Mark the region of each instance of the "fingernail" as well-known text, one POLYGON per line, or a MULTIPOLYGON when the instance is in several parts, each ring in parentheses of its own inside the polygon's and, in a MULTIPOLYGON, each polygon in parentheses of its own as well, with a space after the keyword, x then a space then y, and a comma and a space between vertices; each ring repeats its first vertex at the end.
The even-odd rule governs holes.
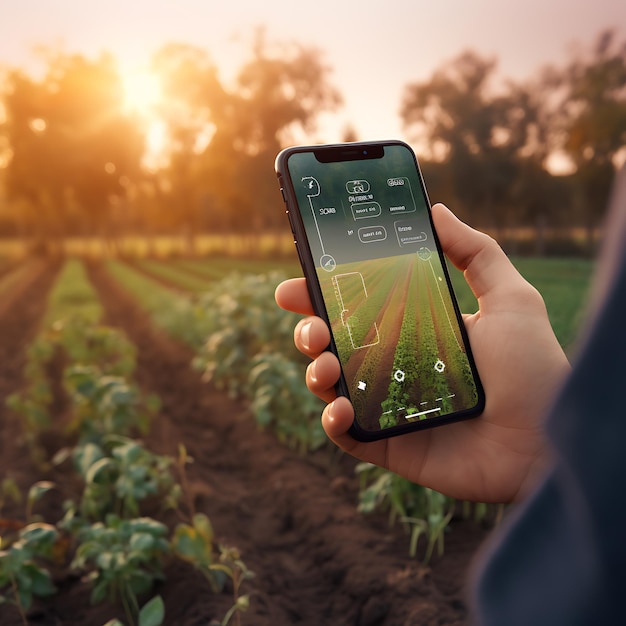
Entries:
POLYGON ((326 411, 328 419, 332 422, 335 419, 333 414, 334 406, 334 402, 335 401, 331 402, 327 405, 327 409, 326 411))
POLYGON ((312 361, 309 366, 309 379, 310 381, 315 383, 317 382, 316 369, 317 363, 316 361, 312 361))
POLYGON ((312 323, 307 321, 302 327, 300 333, 300 339, 301 343, 305 350, 310 350, 310 334, 312 323))

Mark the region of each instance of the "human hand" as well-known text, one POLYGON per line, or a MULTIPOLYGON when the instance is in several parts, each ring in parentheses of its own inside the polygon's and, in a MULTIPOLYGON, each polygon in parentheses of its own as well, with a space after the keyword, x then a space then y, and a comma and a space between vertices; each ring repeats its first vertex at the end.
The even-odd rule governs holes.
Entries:
POLYGON ((296 348, 313 359, 307 370, 306 381, 310 390, 328 403, 322 415, 323 428, 335 444, 357 458, 389 469, 411 480, 455 498, 487 502, 507 502, 522 499, 549 463, 550 454, 543 428, 543 418, 570 368, 567 359, 552 330, 542 297, 517 271, 495 241, 458 220, 447 208, 439 204, 432 208, 433 219, 444 252, 454 265, 463 272, 479 303, 479 311, 464 318, 475 361, 486 395, 485 410, 479 417, 395 437, 367 443, 356 441, 347 432, 355 416, 350 401, 344 397, 337 397, 334 388, 340 374, 340 365, 335 355, 326 351, 331 336, 326 323, 314 314, 304 278, 284 281, 276 290, 276 301, 280 307, 309 316, 299 322, 294 333, 296 348))

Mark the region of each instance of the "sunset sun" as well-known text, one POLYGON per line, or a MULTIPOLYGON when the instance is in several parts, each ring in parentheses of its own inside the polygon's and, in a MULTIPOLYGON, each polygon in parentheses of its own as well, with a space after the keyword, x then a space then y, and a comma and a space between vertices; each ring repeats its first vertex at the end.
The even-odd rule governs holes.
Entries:
POLYGON ((161 161, 167 143, 164 123, 159 116, 157 109, 163 98, 160 80, 156 75, 145 69, 122 70, 121 75, 124 91, 124 107, 130 112, 142 118, 146 131, 146 153, 144 157, 144 165, 149 168, 156 167, 161 161))
POLYGON ((149 115, 153 112, 156 105, 160 102, 162 95, 160 82, 157 76, 146 70, 130 70, 121 72, 124 91, 124 103, 125 107, 133 112, 145 115, 149 115))

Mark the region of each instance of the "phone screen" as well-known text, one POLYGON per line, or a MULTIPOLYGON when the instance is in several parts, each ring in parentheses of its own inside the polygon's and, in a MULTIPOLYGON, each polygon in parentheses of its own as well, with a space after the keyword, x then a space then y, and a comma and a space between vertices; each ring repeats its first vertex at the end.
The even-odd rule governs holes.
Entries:
POLYGON ((460 316, 452 295, 449 278, 431 224, 429 204, 413 152, 405 143, 357 144, 348 153, 294 148, 283 160, 284 174, 291 182, 297 216, 290 215, 297 240, 301 229, 309 245, 296 241, 306 274, 314 269, 326 318, 331 330, 333 346, 341 362, 343 377, 338 390, 349 397, 354 406, 356 436, 403 432, 416 425, 424 426, 476 414, 482 407, 482 393, 460 316))

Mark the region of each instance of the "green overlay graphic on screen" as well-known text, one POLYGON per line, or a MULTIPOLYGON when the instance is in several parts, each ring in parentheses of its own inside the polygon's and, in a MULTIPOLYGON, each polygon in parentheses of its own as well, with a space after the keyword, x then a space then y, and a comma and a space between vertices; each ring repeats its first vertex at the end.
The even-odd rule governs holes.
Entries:
POLYGON ((289 156, 288 165, 326 307, 333 335, 358 423, 363 429, 371 431, 470 409, 477 405, 478 396, 453 304, 431 229, 426 202, 411 152, 401 145, 385 146, 384 158, 322 163, 310 152, 295 153, 289 156))

